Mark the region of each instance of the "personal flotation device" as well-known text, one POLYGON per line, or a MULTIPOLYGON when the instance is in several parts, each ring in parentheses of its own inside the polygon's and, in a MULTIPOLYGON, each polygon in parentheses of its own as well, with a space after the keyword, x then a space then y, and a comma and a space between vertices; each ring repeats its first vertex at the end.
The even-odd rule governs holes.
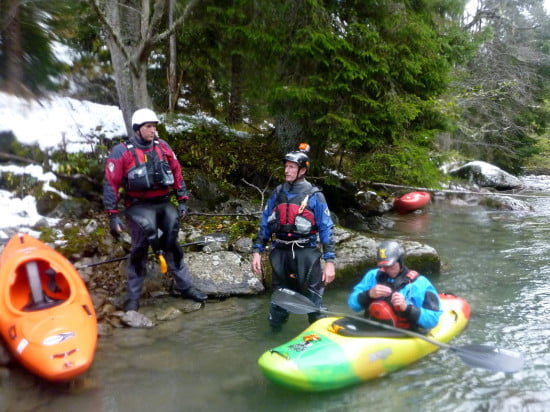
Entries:
MULTIPOLYGON (((398 328, 407 329, 412 329, 413 324, 404 316, 403 312, 397 312, 391 303, 391 296, 389 296, 375 301, 370 304, 368 308, 368 316, 379 321, 393 326, 398 328)), ((393 283, 390 283, 382 279, 378 282, 391 287, 394 292, 401 290, 404 286, 413 282, 420 276, 418 272, 410 270, 403 275, 399 275, 393 283)), ((380 277, 377 274, 377 279, 380 277)))
POLYGON ((140 162, 136 148, 131 142, 124 143, 127 149, 131 152, 134 159, 134 166, 128 171, 125 184, 126 190, 130 192, 141 192, 171 186, 174 182, 174 177, 171 168, 161 147, 159 141, 155 138, 154 143, 153 150, 148 152, 143 152, 143 156, 144 162, 140 162))
POLYGON ((309 206, 309 199, 316 193, 322 190, 315 186, 302 193, 298 194, 291 198, 282 190, 282 186, 278 186, 274 208, 268 220, 268 227, 271 232, 284 237, 305 237, 318 232, 318 227, 313 210, 309 206))

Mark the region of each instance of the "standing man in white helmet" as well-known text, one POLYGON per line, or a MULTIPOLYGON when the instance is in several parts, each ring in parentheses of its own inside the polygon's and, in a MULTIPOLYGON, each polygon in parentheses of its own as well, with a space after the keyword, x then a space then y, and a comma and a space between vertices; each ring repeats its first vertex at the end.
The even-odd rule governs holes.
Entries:
POLYGON ((183 259, 183 251, 178 242, 180 219, 187 215, 186 203, 188 196, 180 165, 175 154, 167 142, 156 137, 156 128, 159 121, 155 113, 149 109, 139 109, 132 115, 132 126, 135 133, 128 140, 115 146, 106 162, 103 198, 104 208, 110 219, 110 232, 117 240, 125 227, 119 216, 118 204, 119 200, 119 189, 124 188, 123 197, 128 226, 132 241, 128 269, 127 298, 124 304, 124 310, 138 310, 143 283, 146 273, 146 264, 149 246, 163 261, 165 252, 168 269, 174 276, 177 290, 184 297, 200 302, 207 301, 207 295, 193 286, 188 268, 183 259), (177 210, 170 202, 171 193, 175 196, 179 205, 177 210))

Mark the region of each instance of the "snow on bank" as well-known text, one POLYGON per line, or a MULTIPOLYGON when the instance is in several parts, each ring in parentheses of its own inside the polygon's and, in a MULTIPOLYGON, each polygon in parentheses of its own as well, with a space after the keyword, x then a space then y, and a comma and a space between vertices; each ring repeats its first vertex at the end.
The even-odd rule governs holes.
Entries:
MULTIPOLYGON (((36 207, 36 199, 31 196, 26 196, 22 199, 15 197, 9 192, 4 190, 0 190, 0 240, 6 239, 9 235, 1 229, 14 228, 18 228, 18 231, 28 233, 34 236, 38 236, 38 233, 29 229, 45 218, 38 214, 36 207)), ((55 224, 59 219, 48 218, 47 221, 51 224, 55 224)))
MULTIPOLYGON (((0 133, 11 132, 20 143, 27 145, 38 144, 43 151, 64 147, 67 152, 73 153, 90 151, 96 142, 92 136, 104 135, 107 139, 127 134, 122 114, 119 108, 58 96, 53 96, 37 101, 20 98, 0 92, 0 133)), ((32 233, 30 228, 44 218, 37 213, 36 200, 30 196, 19 198, 0 188, 0 239, 8 236, 1 229, 14 228, 23 232, 32 233)), ((54 190, 48 184, 56 178, 52 173, 45 173, 40 166, 34 165, 23 167, 4 165, 0 167, 0 173, 28 174, 43 182, 46 190, 54 190)))
POLYGON ((0 133, 11 131, 20 143, 30 145, 37 143, 43 151, 49 149, 64 146, 66 151, 70 153, 90 151, 92 142, 89 137, 102 134, 109 138, 125 135, 126 130, 121 110, 117 107, 102 105, 86 101, 81 101, 70 98, 58 96, 53 96, 39 100, 28 100, 0 92, 0 133))

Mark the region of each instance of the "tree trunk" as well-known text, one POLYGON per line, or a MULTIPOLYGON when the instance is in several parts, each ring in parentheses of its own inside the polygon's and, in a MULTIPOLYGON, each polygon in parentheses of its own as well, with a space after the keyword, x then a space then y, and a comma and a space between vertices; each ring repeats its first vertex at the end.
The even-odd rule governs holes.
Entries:
POLYGON ((152 102, 147 87, 147 79, 148 59, 154 47, 167 39, 174 32, 176 25, 183 24, 186 17, 198 2, 200 0, 188 0, 183 13, 173 23, 166 31, 159 33, 159 27, 165 15, 167 0, 88 0, 100 19, 106 32, 107 44, 110 51, 116 86, 119 99, 119 104, 125 120, 128 134, 132 134, 131 123, 131 115, 137 109, 146 107, 151 108, 152 102))
POLYGON ((19 14, 20 7, 17 0, 9 0, 6 9, 10 11, 8 15, 10 20, 5 22, 5 30, 3 34, 3 46, 5 62, 5 89, 8 93, 15 94, 22 94, 25 90, 23 79, 23 52, 21 40, 20 13, 19 14))
POLYGON ((108 30, 107 42, 110 52, 119 102, 125 121, 128 135, 132 135, 131 119, 132 113, 139 108, 151 108, 151 99, 147 89, 147 62, 148 54, 139 53, 142 48, 142 35, 143 27, 148 21, 142 21, 142 15, 145 19, 145 10, 141 10, 141 1, 131 0, 123 0, 117 2, 105 1, 105 14, 108 21, 120 36, 124 46, 124 51, 112 33, 108 30))
MULTIPOLYGON (((168 84, 169 89, 168 92, 168 111, 173 112, 176 106, 179 93, 178 92, 178 82, 176 76, 176 63, 177 57, 175 29, 171 34, 169 40, 169 61, 168 84)), ((174 24, 175 0, 169 0, 168 21, 168 27, 172 27, 174 24)))
POLYGON ((227 121, 229 125, 235 125, 242 122, 242 57, 238 54, 232 54, 231 81, 231 90, 230 92, 227 121))

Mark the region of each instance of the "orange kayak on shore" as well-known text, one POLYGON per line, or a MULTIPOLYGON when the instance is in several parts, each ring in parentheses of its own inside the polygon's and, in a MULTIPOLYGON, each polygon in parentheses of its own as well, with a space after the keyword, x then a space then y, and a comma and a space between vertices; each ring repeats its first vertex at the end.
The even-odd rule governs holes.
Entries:
POLYGON ((41 241, 27 234, 16 234, 9 240, 0 256, 0 333, 7 346, 19 362, 34 374, 51 381, 62 381, 69 380, 81 374, 89 368, 93 360, 97 343, 97 318, 87 287, 74 267, 65 257, 41 241))

